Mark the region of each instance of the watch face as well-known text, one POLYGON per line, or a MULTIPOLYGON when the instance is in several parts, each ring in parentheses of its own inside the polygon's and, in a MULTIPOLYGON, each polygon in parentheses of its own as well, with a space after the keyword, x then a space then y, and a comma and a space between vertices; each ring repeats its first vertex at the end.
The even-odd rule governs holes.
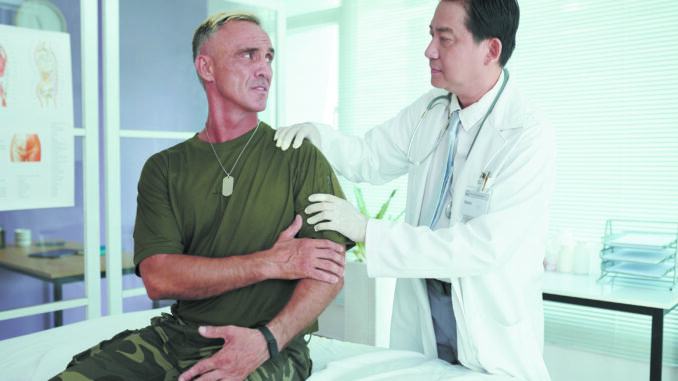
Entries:
POLYGON ((66 31, 66 26, 64 18, 62 14, 56 6, 45 0, 27 0, 17 11, 15 18, 15 25, 25 27, 37 29, 64 32, 66 31))

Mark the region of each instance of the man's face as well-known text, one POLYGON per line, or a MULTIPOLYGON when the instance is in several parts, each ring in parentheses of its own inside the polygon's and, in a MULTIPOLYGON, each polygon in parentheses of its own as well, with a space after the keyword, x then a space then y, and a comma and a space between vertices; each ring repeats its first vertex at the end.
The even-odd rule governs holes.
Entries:
POLYGON ((437 7, 430 26, 430 32, 432 39, 425 52, 425 56, 429 59, 431 70, 431 83, 434 87, 443 89, 456 94, 471 92, 471 84, 479 75, 487 54, 487 41, 476 44, 471 33, 465 25, 466 11, 461 3, 450 1, 440 1, 437 7))
POLYGON ((238 20, 229 22, 220 28, 203 46, 201 53, 207 55, 211 61, 212 69, 207 77, 203 78, 207 86, 213 84, 226 103, 245 112, 259 112, 265 110, 272 77, 272 70, 271 66, 274 54, 271 42, 267 34, 257 25, 251 22, 238 20))

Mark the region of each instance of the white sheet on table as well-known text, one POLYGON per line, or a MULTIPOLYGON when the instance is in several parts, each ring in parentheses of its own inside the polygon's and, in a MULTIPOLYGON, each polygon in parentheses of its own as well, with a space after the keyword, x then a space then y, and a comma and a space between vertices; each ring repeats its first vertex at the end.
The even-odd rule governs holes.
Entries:
MULTIPOLYGON (((4 380, 21 381, 46 380, 62 371, 74 355, 126 329, 139 329, 149 324, 151 318, 170 311, 169 307, 161 309, 135 312, 89 320, 6 340, 0 342, 0 379, 4 380)), ((313 362, 313 372, 310 381, 373 380, 411 380, 415 379, 442 380, 453 378, 460 381, 501 381, 505 379, 470 372, 467 368, 453 366, 441 360, 427 359, 420 353, 405 351, 399 351, 314 336, 310 341, 309 348, 313 362)))
POLYGON ((417 352, 382 349, 374 350, 329 362, 324 369, 315 371, 308 381, 347 380, 375 381, 382 380, 397 381, 422 380, 489 381, 516 381, 507 377, 489 375, 475 372, 461 366, 453 365, 439 359, 428 359, 422 354, 417 352))
POLYGON ((27 335, 0 341, 0 379, 15 381, 44 381, 61 372, 71 360, 74 355, 81 352, 102 341, 110 338, 116 334, 126 329, 137 329, 148 325, 152 317, 157 316, 164 312, 169 312, 169 307, 161 309, 142 311, 88 320, 27 335))

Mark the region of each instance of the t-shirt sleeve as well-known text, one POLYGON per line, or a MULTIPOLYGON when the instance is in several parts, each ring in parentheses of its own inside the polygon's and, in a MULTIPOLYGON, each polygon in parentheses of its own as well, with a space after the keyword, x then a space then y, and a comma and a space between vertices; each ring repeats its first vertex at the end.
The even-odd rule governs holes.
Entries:
POLYGON ((183 253, 183 245, 177 221, 171 207, 167 176, 168 170, 162 155, 157 154, 148 159, 143 168, 138 185, 137 210, 134 231, 134 261, 136 274, 140 276, 138 267, 142 260, 156 254, 164 253, 169 254, 183 253))
POLYGON ((296 175, 297 181, 295 185, 295 213, 301 215, 303 220, 303 225, 297 236, 304 238, 328 239, 338 243, 346 245, 347 250, 354 246, 354 242, 342 235, 334 231, 324 231, 316 232, 313 227, 306 222, 309 217, 304 211, 306 207, 310 204, 308 197, 313 194, 318 193, 331 194, 344 199, 346 198, 343 192, 336 176, 328 161, 320 151, 308 141, 304 141, 302 145, 298 150, 296 170, 296 175))

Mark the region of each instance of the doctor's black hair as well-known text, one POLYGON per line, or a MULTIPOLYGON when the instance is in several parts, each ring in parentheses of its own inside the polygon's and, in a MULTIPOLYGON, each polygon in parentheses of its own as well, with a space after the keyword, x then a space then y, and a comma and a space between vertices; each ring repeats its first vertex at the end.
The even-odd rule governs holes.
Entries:
POLYGON ((520 13, 517 0, 440 0, 445 1, 460 2, 466 10, 466 26, 473 36, 476 44, 488 38, 498 38, 502 44, 502 50, 499 59, 499 63, 503 68, 511 56, 516 44, 515 40, 517 31, 519 24, 520 13))

